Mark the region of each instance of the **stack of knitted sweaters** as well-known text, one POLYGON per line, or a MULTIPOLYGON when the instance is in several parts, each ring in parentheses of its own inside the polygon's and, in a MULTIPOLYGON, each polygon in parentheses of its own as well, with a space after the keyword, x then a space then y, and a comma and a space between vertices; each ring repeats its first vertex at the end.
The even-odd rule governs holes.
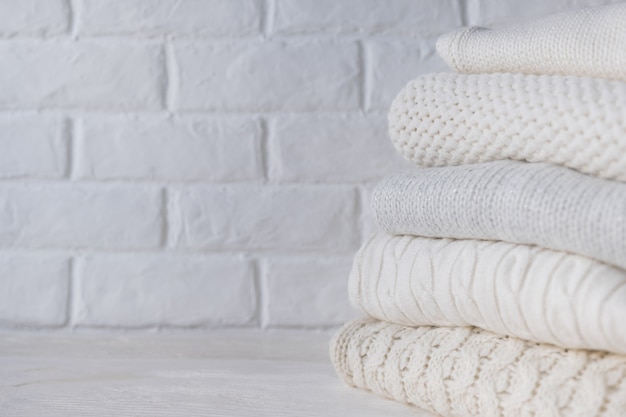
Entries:
POLYGON ((626 3, 573 11, 502 29, 466 28, 439 38, 436 50, 455 72, 420 76, 402 89, 389 112, 389 134, 398 151, 421 168, 384 179, 373 192, 372 207, 384 232, 371 237, 357 253, 349 281, 350 302, 369 317, 346 324, 331 342, 331 357, 341 378, 349 384, 446 417, 576 416, 585 417, 626 416, 626 3))

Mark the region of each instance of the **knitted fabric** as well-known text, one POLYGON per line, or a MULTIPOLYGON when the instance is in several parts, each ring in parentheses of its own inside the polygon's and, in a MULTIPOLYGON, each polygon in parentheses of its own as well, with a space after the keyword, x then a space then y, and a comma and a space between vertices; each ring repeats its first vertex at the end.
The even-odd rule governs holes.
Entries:
POLYGON ((372 207, 379 224, 388 234, 465 239, 481 239, 540 245, 546 248, 571 252, 597 259, 626 269, 626 184, 594 178, 559 166, 547 164, 531 164, 513 161, 498 161, 489 163, 440 168, 417 169, 387 178, 379 183, 373 192, 372 207))
POLYGON ((369 319, 352 321, 344 326, 331 342, 331 358, 339 375, 346 383, 404 403, 410 404, 445 417, 529 417, 623 417, 626 413, 626 356, 592 351, 568 350, 498 335, 471 327, 456 327, 448 328, 426 327, 410 328, 369 319))
POLYGON ((493 30, 479 27, 464 28, 440 37, 437 42, 437 51, 450 67, 459 72, 468 73, 483 73, 506 72, 533 74, 553 74, 587 76, 626 81, 626 3, 575 10, 553 15, 529 22, 493 30))
POLYGON ((422 167, 456 165, 507 159, 559 164, 599 177, 626 182, 626 83, 588 78, 510 74, 494 74, 472 75, 442 73, 421 76, 408 84, 394 100, 388 116, 390 138, 403 156, 422 167))
POLYGON ((557 345, 566 348, 581 348, 603 350, 626 354, 626 271, 581 256, 524 245, 488 241, 439 239, 377 234, 367 241, 356 255, 349 282, 350 301, 354 307, 371 317, 392 323, 409 326, 433 325, 438 326, 475 326, 500 334, 557 345))

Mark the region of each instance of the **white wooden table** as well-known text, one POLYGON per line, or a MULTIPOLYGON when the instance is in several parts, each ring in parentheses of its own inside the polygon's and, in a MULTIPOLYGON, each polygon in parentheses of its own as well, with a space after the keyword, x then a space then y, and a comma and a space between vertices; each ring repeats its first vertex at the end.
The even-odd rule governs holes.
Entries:
POLYGON ((218 332, 206 335, 174 334, 131 335, 127 334, 0 334, 0 417, 134 416, 186 416, 360 416, 431 416, 426 413, 346 386, 337 377, 328 358, 328 334, 238 332, 218 332))

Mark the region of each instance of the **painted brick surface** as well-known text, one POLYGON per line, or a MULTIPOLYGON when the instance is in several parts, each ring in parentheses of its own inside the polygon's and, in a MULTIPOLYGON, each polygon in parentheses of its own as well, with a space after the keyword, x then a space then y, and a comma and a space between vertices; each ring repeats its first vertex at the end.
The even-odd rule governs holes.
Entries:
POLYGON ((349 306, 347 279, 352 263, 352 257, 343 258, 315 259, 272 259, 268 261, 267 270, 267 307, 268 312, 267 327, 314 327, 334 325, 339 325, 359 315, 349 306))
POLYGON ((277 41, 263 42, 191 42, 181 41, 174 44, 176 64, 178 68, 178 94, 174 108, 186 110, 267 111, 287 110, 298 111, 333 110, 356 110, 359 106, 359 82, 360 76, 358 47, 355 43, 332 42, 281 42, 277 41))
POLYGON ((32 254, 0 254, 0 325, 15 326, 60 326, 65 323, 67 316, 68 295, 70 271, 68 259, 61 256, 34 253, 32 254))
POLYGON ((261 155, 261 128, 259 122, 247 118, 175 117, 107 117, 98 116, 85 118, 82 122, 76 148, 77 156, 76 170, 79 177, 93 179, 122 179, 175 180, 236 181, 257 179, 263 175, 261 155))
POLYGON ((382 115, 358 115, 347 116, 309 115, 276 118, 270 122, 269 154, 272 158, 270 166, 270 178, 280 182, 359 182, 379 179, 385 175, 410 166, 395 150, 388 138, 386 117, 382 115))
POLYGON ((541 17, 542 16, 575 8, 604 5, 622 2, 624 0, 553 0, 549 1, 541 0, 531 0, 522 2, 514 0, 495 1, 489 0, 467 0, 468 25, 489 26, 500 26, 506 24, 511 24, 541 17))
POLYGON ((68 124, 65 119, 57 117, 43 117, 39 115, 0 115, 0 178, 60 178, 65 176, 68 170, 69 158, 68 124))
POLYGON ((0 109, 69 108, 128 110, 137 109, 160 109, 163 101, 161 86, 164 82, 164 70, 163 49, 160 45, 141 42, 72 42, 64 40, 19 40, 0 43, 0 75, 0 109))
POLYGON ((181 326, 187 327, 204 326, 212 327, 228 325, 249 326, 256 321, 256 291, 253 270, 249 262, 239 259, 225 259, 217 257, 161 255, 108 255, 104 256, 90 256, 80 260, 78 265, 74 322, 80 326, 134 327, 181 326))
POLYGON ((34 36, 44 36, 57 35, 68 32, 70 25, 70 12, 67 0, 0 0, 0 35, 9 36, 21 35, 34 36))
POLYGON ((169 195, 169 217, 171 245, 176 248, 199 249, 277 249, 289 251, 318 250, 328 252, 344 252, 354 250, 359 238, 356 221, 356 192, 350 187, 283 186, 279 187, 270 186, 199 186, 174 189, 169 195))
POLYGON ((118 187, 60 184, 49 184, 45 185, 0 185, 0 216, 3 220, 0 224, 0 247, 37 248, 71 248, 128 249, 153 248, 160 245, 162 232, 162 207, 160 190, 154 188, 146 189, 130 186, 118 187))
POLYGON ((377 33, 411 35, 436 35, 461 26, 461 12, 458 0, 395 0, 391 1, 369 0, 344 0, 340 1, 330 0, 277 0, 273 17, 273 32, 280 34, 316 33, 321 34, 373 34, 377 33))
POLYGON ((169 34, 193 36, 237 36, 258 33, 260 29, 262 0, 158 0, 131 0, 119 1, 79 0, 80 13, 79 34, 100 36, 118 34, 129 36, 156 35, 169 34))

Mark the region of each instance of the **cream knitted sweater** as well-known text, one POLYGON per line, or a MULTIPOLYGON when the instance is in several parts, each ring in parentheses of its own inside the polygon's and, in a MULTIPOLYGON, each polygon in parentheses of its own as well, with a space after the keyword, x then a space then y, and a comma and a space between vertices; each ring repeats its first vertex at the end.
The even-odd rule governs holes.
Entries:
POLYGON ((588 78, 510 74, 493 74, 471 75, 443 73, 424 75, 410 82, 399 94, 392 104, 388 117, 390 138, 402 155, 422 167, 456 165, 507 159, 559 164, 603 178, 626 181, 626 83, 588 78))
POLYGON ((437 42, 437 51, 450 67, 459 72, 468 73, 484 73, 505 72, 535 74, 555 74, 597 77, 626 81, 626 3, 575 10, 553 15, 529 22, 493 30, 477 27, 464 28, 440 37, 437 42))
POLYGON ((431 327, 408 328, 397 325, 367 319, 350 322, 342 328, 331 343, 331 358, 339 375, 350 385, 448 417, 529 417, 622 417, 626 415, 626 356, 577 350, 567 350, 497 335, 476 328, 466 327, 443 328, 431 327))
POLYGON ((591 257, 626 269, 626 184, 594 178, 559 166, 547 164, 531 164, 513 161, 497 161, 491 163, 439 168, 417 169, 387 178, 379 183, 373 192, 372 207, 380 225, 388 234, 467 239, 485 239, 537 245, 552 249, 570 252, 591 257))
POLYGON ((370 317, 396 324, 411 326, 429 325, 438 326, 475 326, 500 334, 557 345, 566 348, 581 348, 603 350, 626 354, 626 271, 581 256, 524 245, 489 241, 439 239, 378 234, 368 240, 356 255, 349 281, 349 294, 352 305, 370 317))

